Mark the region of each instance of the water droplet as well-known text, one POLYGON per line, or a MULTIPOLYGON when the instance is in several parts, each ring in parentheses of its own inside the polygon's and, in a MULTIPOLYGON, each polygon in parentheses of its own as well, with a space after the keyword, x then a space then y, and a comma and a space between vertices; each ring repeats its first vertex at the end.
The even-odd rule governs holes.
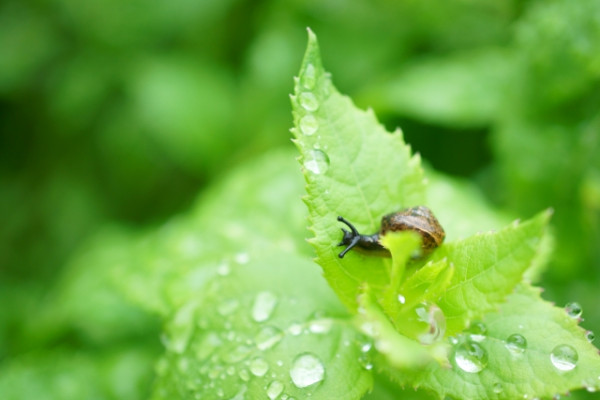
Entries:
POLYGON ((582 381, 582 385, 589 393, 594 393, 599 390, 599 387, 595 379, 591 378, 587 378, 589 379, 585 379, 582 381))
POLYGON ((314 134, 318 129, 319 124, 317 120, 314 116, 310 115, 306 115, 300 119, 299 125, 300 129, 304 135, 310 136, 314 134))
POLYGON ((487 331, 487 327, 486 326, 483 322, 478 321, 472 323, 469 329, 470 339, 477 342, 480 342, 484 340, 486 336, 487 331))
POLYGON ((245 393, 247 389, 246 385, 242 385, 242 386, 235 396, 230 399, 231 400, 245 400, 245 393))
POLYGON ((425 331, 418 336, 419 341, 423 344, 428 345, 433 343, 441 339, 445 333, 446 325, 445 317, 441 309, 435 303, 422 303, 414 309, 418 320, 426 324, 425 331))
POLYGON ((237 299, 228 299, 223 302, 217 307, 217 311, 223 316, 229 315, 237 309, 239 305, 239 303, 237 299))
POLYGON ((574 318, 578 318, 581 316, 582 312, 582 308, 579 303, 575 302, 571 302, 565 305, 565 310, 570 317, 574 318))
POLYGON ((321 174, 326 172, 329 166, 330 161, 327 154, 321 150, 317 149, 312 149, 314 150, 309 151, 304 160, 303 164, 305 168, 313 173, 317 174, 321 174))
POLYGON ((316 76, 314 65, 312 64, 308 64, 305 69, 304 72, 301 77, 301 82, 304 87, 308 89, 312 89, 314 86, 316 81, 315 74, 316 76))
POLYGON ((295 358, 290 373, 292 380, 296 387, 303 388, 319 382, 323 380, 325 371, 323 364, 317 357, 310 353, 304 353, 295 358))
POLYGON ((222 276, 225 276, 229 274, 230 272, 230 266, 226 263, 221 263, 217 268, 217 273, 222 276))
POLYGON ((299 100, 300 104, 305 110, 310 111, 315 111, 319 108, 319 104, 317 99, 315 95, 313 93, 309 92, 304 92, 299 95, 299 100))
POLYGON ((372 344, 371 342, 367 342, 362 345, 361 346, 361 352, 365 353, 370 351, 372 348, 372 344))
POLYGON ((493 392, 497 394, 499 394, 503 392, 503 387, 501 383, 495 383, 493 386, 493 392))
POLYGON ((302 333, 302 327, 301 325, 297 323, 294 323, 289 326, 288 331, 294 336, 296 336, 302 333))
POLYGON ((401 295, 403 294, 398 294, 397 298, 400 304, 405 304, 406 300, 405 296, 401 295))
POLYGON ((235 255, 234 260, 239 264, 245 264, 249 262, 250 258, 249 254, 245 252, 242 252, 235 255))
POLYGON ((267 321, 265 320, 269 319, 277 303, 277 297, 273 293, 266 291, 257 294, 256 298, 253 305, 252 312, 252 316, 255 321, 260 322, 267 321))
POLYGON ((555 347, 552 351, 550 356, 552 364, 554 365, 554 367, 561 371, 569 371, 575 368, 578 361, 578 354, 574 347, 567 344, 562 344, 555 347))
POLYGON ((274 379, 269 385, 266 392, 269 398, 272 400, 276 399, 282 392, 284 388, 284 386, 282 382, 275 380, 274 379))
POLYGON ((245 359, 249 355, 251 351, 250 347, 244 345, 240 345, 228 352, 223 355, 223 360, 228 363, 236 363, 245 359))
POLYGON ((180 309, 175 316, 173 320, 169 331, 169 335, 166 339, 165 344, 172 351, 178 353, 182 353, 186 350, 190 338, 193 333, 195 326, 193 322, 195 317, 197 306, 195 303, 189 303, 180 309))
POLYGON ((595 334, 591 331, 587 331, 585 335, 586 338, 590 343, 593 342, 595 338, 595 334))
POLYGON ((281 340, 284 334, 277 327, 267 326, 262 329, 258 333, 255 338, 255 342, 259 350, 265 350, 271 348, 281 340))
POLYGON ((527 341, 525 337, 519 334, 512 334, 506 339, 505 346, 511 353, 516 355, 524 353, 527 347, 527 341))
POLYGON ((358 361, 361 366, 366 370, 371 370, 373 367, 370 354, 367 352, 362 352, 359 356, 358 361))
POLYGON ((476 373, 481 371, 487 366, 488 358, 487 351, 476 342, 470 341, 466 341, 458 346, 455 350, 454 357, 457 366, 464 371, 470 373, 476 373))
POLYGON ((249 381, 250 377, 248 370, 245 369, 241 369, 238 373, 239 378, 246 382, 249 381))
POLYGON ((254 375, 258 377, 261 377, 265 375, 269 368, 268 364, 264 359, 260 357, 255 357, 257 358, 252 359, 249 366, 250 370, 250 372, 254 375))
POLYGON ((319 319, 321 320, 312 321, 309 325, 309 330, 311 333, 320 334, 324 334, 328 333, 332 326, 333 322, 331 319, 319 319))

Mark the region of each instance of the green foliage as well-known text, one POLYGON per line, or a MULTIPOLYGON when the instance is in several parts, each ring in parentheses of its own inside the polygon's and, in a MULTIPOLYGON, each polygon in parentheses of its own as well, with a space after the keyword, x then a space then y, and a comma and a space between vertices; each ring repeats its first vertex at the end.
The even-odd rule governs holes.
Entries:
POLYGON ((422 175, 417 159, 411 158, 399 135, 386 133, 373 119, 363 122, 365 114, 355 109, 348 99, 338 94, 322 66, 315 36, 309 30, 309 43, 292 98, 296 126, 294 132, 307 185, 307 202, 314 238, 310 240, 318 256, 316 260, 322 267, 332 287, 351 310, 358 309, 361 330, 374 339, 378 360, 393 378, 404 386, 424 387, 443 396, 477 398, 551 395, 584 386, 594 389, 599 387, 600 359, 574 320, 562 310, 555 309, 536 296, 521 297, 511 292, 521 286, 519 293, 532 291, 527 284, 520 285, 529 267, 538 267, 540 254, 547 253, 544 232, 550 213, 545 212, 524 223, 515 223, 498 231, 447 242, 434 252, 424 266, 423 261, 411 262, 411 255, 418 244, 416 237, 396 234, 382 240, 390 250, 393 261, 354 252, 354 257, 338 258, 332 244, 336 236, 329 226, 348 204, 359 211, 345 210, 353 219, 370 221, 373 230, 377 217, 385 213, 385 209, 377 210, 378 201, 390 201, 388 211, 402 205, 414 205, 414 193, 393 192, 397 188, 415 187, 424 190, 422 175), (510 334, 531 337, 517 352, 535 355, 527 358, 527 370, 511 357, 514 345, 510 334), (535 379, 552 379, 554 384, 544 386, 532 384, 535 379), (506 368, 512 371, 513 365, 519 372, 518 379, 503 372, 506 368), (397 174, 381 173, 385 171, 404 171, 397 174), (576 368, 578 373, 561 374, 576 368), (395 193, 392 202, 385 196, 395 193), (469 389, 476 381, 480 385, 469 389))

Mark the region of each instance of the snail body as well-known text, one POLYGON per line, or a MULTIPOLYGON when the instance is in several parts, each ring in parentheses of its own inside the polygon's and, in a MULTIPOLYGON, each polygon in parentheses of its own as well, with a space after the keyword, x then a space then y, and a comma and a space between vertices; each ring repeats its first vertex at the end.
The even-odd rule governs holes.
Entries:
POLYGON ((350 228, 350 232, 342 228, 343 236, 342 240, 337 246, 347 246, 338 256, 342 259, 348 251, 356 247, 374 255, 378 255, 387 257, 391 256, 390 252, 380 242, 380 238, 388 232, 393 231, 413 231, 419 234, 422 238, 422 250, 423 254, 427 254, 441 244, 445 237, 445 232, 437 219, 427 207, 421 206, 406 209, 393 213, 382 216, 380 231, 373 234, 367 235, 360 234, 352 224, 341 216, 338 217, 338 221, 342 222, 350 228))

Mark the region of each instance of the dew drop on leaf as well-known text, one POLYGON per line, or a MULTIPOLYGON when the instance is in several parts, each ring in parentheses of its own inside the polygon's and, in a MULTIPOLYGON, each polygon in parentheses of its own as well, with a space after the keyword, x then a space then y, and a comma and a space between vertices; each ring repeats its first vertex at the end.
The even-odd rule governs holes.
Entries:
POLYGON ((565 305, 565 310, 570 317, 574 318, 578 318, 581 316, 582 312, 582 308, 579 303, 575 302, 571 302, 565 305))
POLYGON ((507 339, 505 343, 505 347, 513 354, 523 354, 527 347, 527 341, 525 337, 519 334, 511 334, 507 339))
POLYGON ((268 364, 264 359, 260 357, 255 357, 257 358, 252 359, 249 366, 250 370, 250 372, 254 375, 258 377, 261 377, 265 375, 269 368, 268 364))
POLYGON ((294 323, 289 326, 288 330, 291 335, 296 336, 302 333, 302 325, 301 325, 298 323, 294 323))
POLYGON ((266 392, 269 398, 272 400, 276 399, 282 392, 284 388, 284 387, 283 383, 277 380, 275 380, 271 382, 267 388, 266 392))
POLYGON ((322 174, 326 172, 329 166, 330 161, 327 154, 321 150, 317 149, 312 149, 307 155, 304 160, 303 164, 306 169, 315 174, 322 174))
POLYGON ((446 320, 442 310, 434 303, 422 303, 415 308, 418 320, 426 324, 425 331, 417 337, 420 342, 425 345, 431 344, 439 340, 444 336, 446 328, 446 320))
POLYGON ((267 321, 265 320, 269 319, 277 303, 277 297, 273 293, 266 291, 257 294, 253 305, 252 312, 252 317, 255 321, 260 322, 267 321))
POLYGON ((300 129, 304 135, 309 136, 313 135, 318 129, 318 122, 314 116, 310 115, 306 115, 300 119, 299 125, 300 129))
POLYGON ((587 331, 585 335, 586 339, 591 343, 595 338, 595 334, 591 331, 587 331))
POLYGON ((456 347, 454 355, 454 359, 458 367, 464 371, 470 373, 477 373, 483 370, 487 366, 488 360, 488 355, 484 348, 480 346, 477 342, 469 341, 469 340, 456 347))
POLYGON ((295 358, 292 366, 290 370, 290 375, 295 386, 299 388, 303 388, 312 385, 321 381, 324 379, 325 370, 321 361, 314 355, 310 353, 303 353, 295 358))
POLYGON ((568 371, 572 370, 576 367, 578 360, 578 354, 574 347, 570 345, 566 344, 562 344, 555 347, 552 351, 550 355, 551 361, 555 368, 561 371, 568 371))
POLYGON ((483 322, 478 321, 472 323, 469 329, 469 332, 471 340, 478 342, 480 342, 484 340, 486 336, 487 331, 487 327, 486 326, 483 322))
POLYGON ((246 382, 249 381, 250 377, 249 373, 247 369, 242 369, 238 372, 238 376, 239 376, 241 380, 246 382))
POLYGON ((244 345, 240 345, 228 352, 223 356, 223 360, 228 363, 236 363, 245 359, 249 355, 251 351, 250 347, 244 345))
POLYGON ((225 316, 229 315, 236 310, 239 305, 239 303, 237 299, 230 299, 223 302, 217 307, 217 311, 218 311, 220 315, 225 316))
POLYGON ((324 334, 328 333, 331 328, 333 321, 330 319, 319 319, 321 320, 316 320, 311 322, 309 325, 309 330, 311 333, 318 334, 324 334))
POLYGON ((503 392, 503 387, 501 383, 495 383, 493 386, 493 392, 497 394, 499 394, 503 392))
POLYGON ((283 333, 278 328, 271 326, 266 326, 259 331, 254 340, 259 350, 266 350, 272 347, 280 341, 283 337, 283 333))
POLYGON ((301 84, 307 89, 312 89, 315 85, 316 81, 315 76, 315 69, 313 64, 308 64, 305 69, 303 74, 301 78, 301 84))
POLYGON ((310 111, 315 111, 318 109, 319 105, 318 101, 316 97, 313 93, 309 92, 304 92, 299 95, 299 100, 300 104, 305 110, 310 111))
POLYGON ((245 252, 242 252, 235 255, 234 260, 239 264, 246 264, 249 262, 250 258, 249 254, 245 252))
POLYGON ((230 268, 229 264, 225 263, 221 263, 217 268, 217 273, 222 276, 227 276, 230 272, 230 268))
POLYGON ((403 294, 398 294, 397 298, 400 304, 405 304, 406 300, 405 296, 401 295, 403 294))

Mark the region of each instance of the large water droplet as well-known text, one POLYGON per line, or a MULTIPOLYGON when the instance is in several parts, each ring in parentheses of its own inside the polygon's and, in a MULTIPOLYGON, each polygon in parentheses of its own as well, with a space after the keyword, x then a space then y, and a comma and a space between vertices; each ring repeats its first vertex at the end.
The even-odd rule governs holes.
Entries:
POLYGON ((283 336, 282 332, 277 328, 271 326, 267 326, 262 329, 258 333, 255 338, 255 342, 259 350, 265 350, 271 348, 281 340, 283 336))
POLYGON ((321 174, 326 172, 329 166, 330 161, 327 154, 321 150, 317 149, 312 149, 314 150, 309 151, 304 160, 303 164, 305 168, 313 173, 317 174, 321 174))
POLYGON ((524 353, 527 347, 527 341, 525 337, 519 334, 511 334, 507 339, 505 343, 505 347, 513 354, 520 354, 524 353))
POLYGON ((487 366, 488 360, 488 355, 484 348, 480 346, 477 342, 467 341, 457 346, 454 355, 454 359, 457 366, 465 372, 474 373, 480 372, 482 370, 487 366))
POLYGON ((282 382, 275 380, 271 382, 267 388, 267 392, 268 397, 272 400, 276 399, 282 392, 284 388, 284 386, 282 382))
POLYGON ((478 342, 480 342, 484 340, 486 336, 487 332, 487 328, 485 324, 483 322, 477 321, 478 322, 473 322, 470 327, 468 332, 469 332, 471 340, 478 342))
POLYGON ((406 300, 405 296, 401 294, 398 294, 397 298, 400 304, 405 304, 406 300))
POLYGON ((268 364, 264 359, 260 357, 255 357, 257 358, 252 359, 249 366, 250 370, 250 372, 254 375, 258 377, 261 377, 265 375, 269 368, 268 364))
POLYGON ((301 82, 304 87, 308 89, 312 89, 314 87, 316 80, 316 76, 315 78, 316 73, 315 68, 313 64, 308 64, 305 69, 303 74, 301 77, 301 82))
POLYGON ((310 115, 305 115, 305 116, 301 118, 299 123, 300 129, 304 135, 310 136, 314 134, 318 129, 319 124, 317 120, 314 116, 310 115))
POLYGON ((323 380, 325 371, 323 364, 316 356, 310 353, 304 353, 295 358, 290 373, 291 378, 296 387, 303 388, 319 382, 323 380))
POLYGON ((571 302, 565 305, 565 310, 570 317, 574 318, 578 318, 581 316, 582 312, 582 308, 579 303, 575 302, 571 302))
POLYGON ((552 351, 550 356, 552 364, 554 365, 554 367, 561 371, 569 371, 575 368, 577 364, 578 360, 578 354, 574 347, 567 344, 562 344, 555 347, 552 351))
POLYGON ((260 322, 267 321, 265 320, 269 319, 277 303, 277 297, 273 293, 266 291, 257 294, 253 305, 252 312, 252 316, 255 321, 260 322))
POLYGON ((428 345, 440 340, 444 335, 446 328, 446 319, 441 309, 435 303, 423 303, 416 307, 415 311, 417 315, 418 320, 426 324, 425 331, 417 337, 422 344, 428 345))
POLYGON ((313 93, 309 92, 304 92, 299 95, 299 100, 300 104, 305 110, 310 111, 315 111, 319 108, 319 104, 317 99, 315 95, 313 93))

